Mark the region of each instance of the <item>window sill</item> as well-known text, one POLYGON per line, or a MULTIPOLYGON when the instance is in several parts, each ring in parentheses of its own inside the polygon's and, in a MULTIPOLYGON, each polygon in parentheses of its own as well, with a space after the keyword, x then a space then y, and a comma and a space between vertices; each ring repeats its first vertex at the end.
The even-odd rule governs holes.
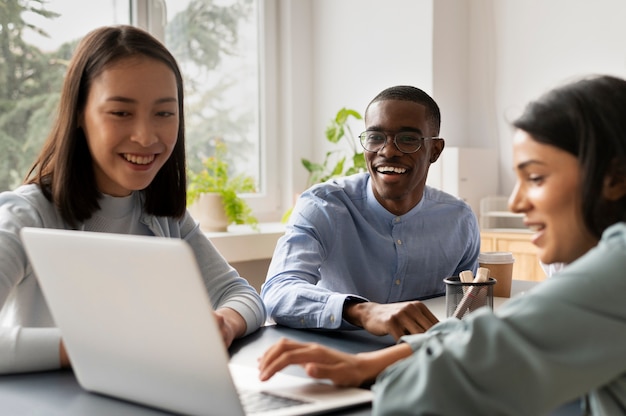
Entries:
POLYGON ((271 259, 278 239, 284 234, 285 226, 283 223, 277 222, 275 223, 259 223, 257 231, 248 225, 230 225, 227 232, 205 232, 206 235, 217 249, 225 258, 230 263, 266 259, 271 259))

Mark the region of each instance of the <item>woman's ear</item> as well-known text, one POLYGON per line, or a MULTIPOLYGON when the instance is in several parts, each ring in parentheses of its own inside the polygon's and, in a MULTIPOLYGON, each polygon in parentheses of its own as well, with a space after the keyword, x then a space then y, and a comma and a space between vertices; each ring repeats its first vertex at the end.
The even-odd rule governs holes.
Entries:
POLYGON ((604 179, 603 188, 603 192, 602 194, 604 198, 610 201, 617 201, 626 196, 626 162, 624 161, 613 160, 607 174, 604 179))

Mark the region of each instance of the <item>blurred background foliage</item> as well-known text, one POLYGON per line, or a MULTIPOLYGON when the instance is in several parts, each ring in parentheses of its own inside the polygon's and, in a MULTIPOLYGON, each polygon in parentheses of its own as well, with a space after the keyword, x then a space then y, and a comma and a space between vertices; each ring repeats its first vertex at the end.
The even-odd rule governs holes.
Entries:
MULTIPOLYGON (((244 146, 256 146, 258 141, 248 136, 256 121, 256 102, 251 100, 249 107, 236 105, 224 99, 237 81, 237 74, 226 71, 224 76, 215 76, 215 71, 225 57, 238 53, 239 34, 238 26, 242 21, 255 18, 253 0, 236 0, 226 7, 211 0, 191 0, 186 9, 172 17, 166 27, 165 43, 178 61, 185 77, 185 107, 188 166, 191 171, 201 169, 202 161, 214 153, 214 142, 227 141, 231 149, 244 146), (212 77, 213 83, 202 82, 208 74, 212 77)), ((43 37, 50 37, 44 30, 24 20, 23 16, 33 13, 46 19, 57 19, 61 15, 51 10, 51 2, 42 0, 0 0, 0 191, 12 189, 20 185, 46 138, 55 115, 61 86, 68 62, 79 39, 64 44, 52 52, 43 52, 35 46, 24 41, 24 34, 30 30, 43 37)), ((239 152, 229 152, 232 165, 245 165, 247 155, 239 152)))

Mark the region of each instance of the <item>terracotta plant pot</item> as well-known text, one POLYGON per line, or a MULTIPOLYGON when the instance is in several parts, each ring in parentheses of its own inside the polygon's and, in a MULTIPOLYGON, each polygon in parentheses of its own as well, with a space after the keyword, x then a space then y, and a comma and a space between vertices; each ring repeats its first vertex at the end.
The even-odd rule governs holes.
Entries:
POLYGON ((224 209, 221 195, 217 193, 203 193, 190 209, 195 219, 200 223, 200 227, 203 231, 214 232, 223 232, 227 231, 229 222, 224 209))

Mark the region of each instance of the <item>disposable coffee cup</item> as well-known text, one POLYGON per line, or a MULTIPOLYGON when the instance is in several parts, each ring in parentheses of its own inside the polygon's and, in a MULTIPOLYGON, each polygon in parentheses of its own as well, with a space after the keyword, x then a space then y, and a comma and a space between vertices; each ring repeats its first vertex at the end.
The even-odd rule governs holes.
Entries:
POLYGON ((494 297, 503 297, 507 298, 511 296, 512 275, 514 260, 513 254, 510 252, 481 252, 478 257, 479 267, 483 267, 489 269, 490 271, 489 277, 496 279, 496 283, 493 290, 494 297))

